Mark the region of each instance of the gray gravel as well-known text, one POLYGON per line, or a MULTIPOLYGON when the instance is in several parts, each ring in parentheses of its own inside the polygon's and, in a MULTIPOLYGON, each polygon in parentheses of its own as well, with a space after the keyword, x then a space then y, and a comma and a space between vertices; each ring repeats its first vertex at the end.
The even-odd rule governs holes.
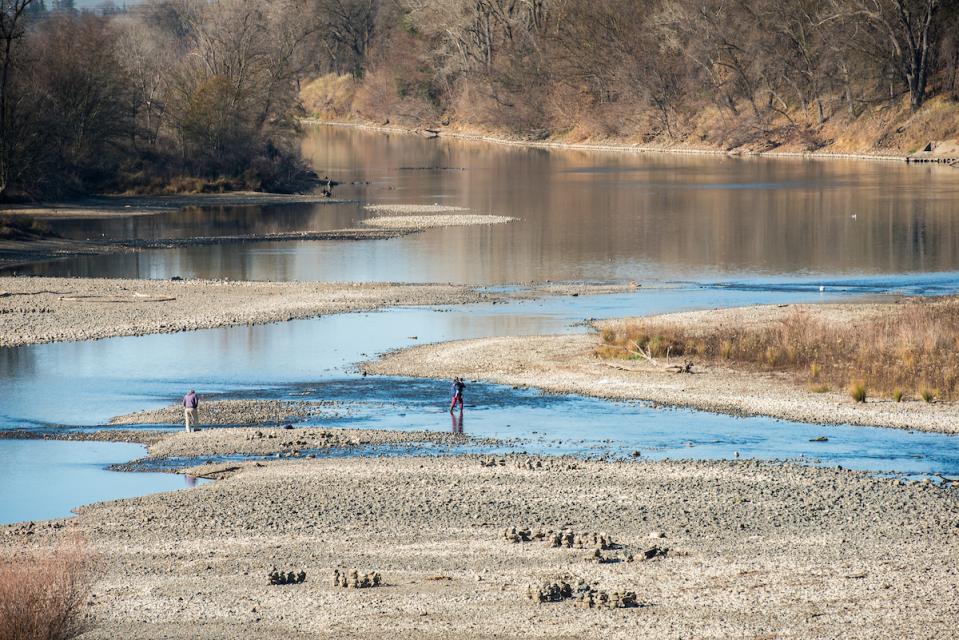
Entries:
MULTIPOLYGON (((201 425, 243 425, 274 424, 300 421, 307 418, 341 417, 343 412, 339 403, 328 401, 241 400, 223 400, 205 401, 201 398, 199 420, 201 425)), ((167 424, 181 424, 185 421, 182 405, 172 405, 164 408, 140 411, 115 417, 109 421, 109 425, 167 424)))
POLYGON ((26 278, 0 277, 0 347, 48 342, 98 339, 112 336, 163 333, 227 326, 259 324, 328 314, 369 310, 392 306, 460 304, 492 299, 476 289, 463 286, 432 284, 419 285, 395 284, 292 282, 239 282, 202 280, 166 281, 81 278, 26 278))
MULTIPOLYGON (((495 638, 952 638, 959 616, 959 493, 953 489, 872 479, 853 472, 756 462, 584 462, 528 468, 521 464, 487 467, 467 458, 334 459, 242 464, 215 483, 194 489, 83 507, 69 529, 82 535, 99 555, 102 572, 90 596, 93 629, 85 638, 148 637, 187 638, 495 638), (502 531, 512 526, 602 532, 629 548, 668 547, 667 556, 647 561, 596 563, 593 550, 507 542, 502 531), (579 579, 606 593, 634 591, 643 606, 631 609, 581 609, 572 602, 536 603, 527 598, 528 585, 579 579), (328 577, 341 566, 381 574, 383 585, 372 590, 333 587, 328 577), (270 586, 266 578, 272 566, 307 573, 302 585, 270 586)), ((0 528, 0 554, 51 545, 65 530, 40 524, 0 528)))

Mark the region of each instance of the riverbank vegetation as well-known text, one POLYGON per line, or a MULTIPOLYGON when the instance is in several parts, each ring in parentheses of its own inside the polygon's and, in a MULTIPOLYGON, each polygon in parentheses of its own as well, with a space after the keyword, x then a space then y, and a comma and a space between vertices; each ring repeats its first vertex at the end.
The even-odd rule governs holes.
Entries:
POLYGON ((79 636, 85 629, 83 613, 93 576, 93 564, 83 545, 76 541, 65 541, 50 551, 31 553, 18 558, 0 562, 0 638, 22 640, 67 640, 79 636))
POLYGON ((47 223, 27 216, 0 215, 0 240, 12 240, 27 241, 41 239, 55 236, 47 223))
POLYGON ((387 1, 317 0, 328 7, 331 23, 324 75, 305 86, 306 108, 324 118, 355 117, 366 121, 417 126, 450 126, 532 139, 593 140, 616 139, 648 144, 760 150, 770 149, 915 152, 931 141, 949 141, 959 136, 959 3, 952 0, 660 0, 638 3, 633 0, 407 0, 387 1))
POLYGON ((298 82, 309 62, 308 47, 320 24, 308 18, 306 0, 281 0, 272 2, 152 0, 122 12, 101 13, 46 10, 42 0, 11 0, 2 3, 0 26, 0 195, 9 198, 51 197, 97 192, 191 192, 242 189, 289 191, 309 186, 312 177, 300 159, 297 134, 298 82))
POLYGON ((885 312, 851 322, 838 322, 819 319, 808 311, 797 311, 776 322, 752 324, 718 324, 699 327, 659 321, 655 319, 630 321, 607 327, 601 332, 602 342, 595 351, 598 357, 610 359, 633 359, 665 365, 666 358, 691 359, 761 371, 787 373, 814 391, 846 390, 853 399, 860 402, 877 395, 894 399, 953 400, 959 395, 959 362, 955 359, 959 346, 959 300, 951 298, 926 302, 916 301, 892 306, 885 312))

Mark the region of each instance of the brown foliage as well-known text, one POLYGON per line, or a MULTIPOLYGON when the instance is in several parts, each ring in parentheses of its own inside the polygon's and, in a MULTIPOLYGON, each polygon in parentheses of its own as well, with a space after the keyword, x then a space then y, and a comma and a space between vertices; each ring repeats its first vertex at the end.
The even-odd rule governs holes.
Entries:
POLYGON ((40 552, 0 562, 0 638, 7 640, 64 640, 76 637, 84 631, 83 609, 92 579, 92 563, 88 554, 80 542, 72 541, 46 552, 40 552))
POLYGON ((602 331, 602 343, 595 351, 602 358, 633 358, 636 346, 655 357, 694 357, 713 362, 723 362, 758 370, 790 372, 800 382, 820 388, 825 385, 853 390, 850 385, 861 385, 863 397, 866 391, 902 398, 903 389, 913 390, 918 397, 954 399, 959 395, 959 299, 922 301, 892 307, 880 316, 847 323, 833 323, 818 319, 808 312, 795 312, 779 322, 758 327, 718 325, 701 330, 652 320, 640 320, 602 331))

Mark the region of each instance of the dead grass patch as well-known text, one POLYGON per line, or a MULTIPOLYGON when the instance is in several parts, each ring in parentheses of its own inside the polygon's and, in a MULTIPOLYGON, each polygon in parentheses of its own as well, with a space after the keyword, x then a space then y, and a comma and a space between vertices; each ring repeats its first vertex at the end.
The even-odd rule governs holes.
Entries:
POLYGON ((93 563, 83 544, 75 540, 66 542, 49 551, 32 553, 19 557, 0 561, 0 638, 7 640, 66 640, 77 637, 85 630, 83 611, 93 576, 93 563))
POLYGON ((797 381, 811 389, 846 388, 858 384, 871 395, 878 395, 901 400, 908 389, 924 399, 955 399, 959 393, 959 299, 950 299, 914 301, 890 307, 887 313, 853 322, 833 323, 817 318, 811 312, 799 310, 779 321, 757 326, 720 325, 705 327, 691 327, 654 319, 629 322, 601 331, 602 341, 594 353, 601 358, 641 358, 634 353, 639 350, 659 358, 671 357, 727 363, 754 370, 792 373, 797 381))

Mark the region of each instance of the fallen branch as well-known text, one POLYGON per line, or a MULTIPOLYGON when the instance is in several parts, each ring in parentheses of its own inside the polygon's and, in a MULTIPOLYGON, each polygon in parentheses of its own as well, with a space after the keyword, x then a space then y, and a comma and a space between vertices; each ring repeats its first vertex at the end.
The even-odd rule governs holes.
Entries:
POLYGON ((628 352, 641 357, 645 359, 656 366, 660 366, 658 362, 651 356, 651 351, 647 350, 645 351, 639 346, 637 342, 633 341, 631 344, 635 347, 635 350, 627 349, 628 352))

